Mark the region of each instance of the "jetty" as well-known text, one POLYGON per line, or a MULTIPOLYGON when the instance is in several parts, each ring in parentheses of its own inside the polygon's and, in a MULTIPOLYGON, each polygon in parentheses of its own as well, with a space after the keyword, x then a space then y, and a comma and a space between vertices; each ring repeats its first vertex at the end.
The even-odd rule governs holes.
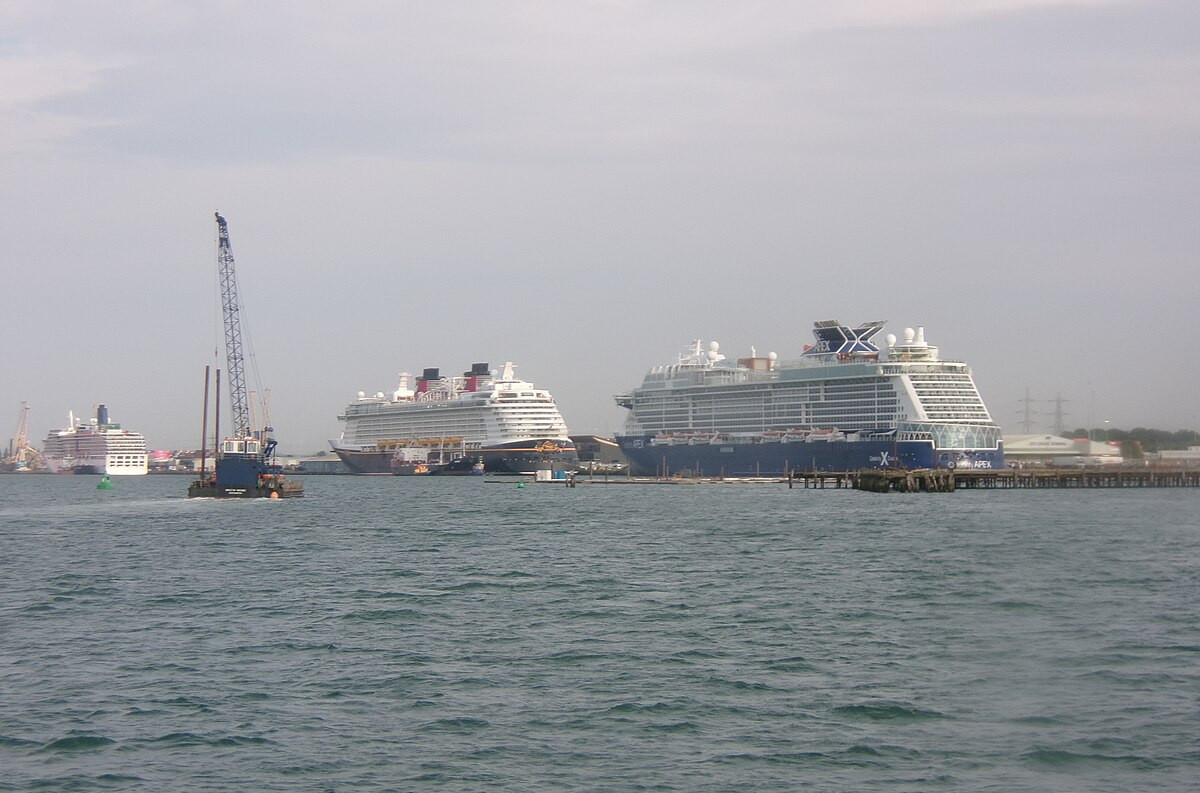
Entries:
MULTIPOLYGON (((978 470, 936 468, 932 469, 864 469, 848 471, 801 470, 796 468, 785 475, 763 476, 660 476, 652 477, 573 474, 565 478, 537 480, 525 477, 528 483, 559 484, 569 488, 578 485, 690 485, 713 484, 786 484, 789 489, 841 489, 880 493, 952 493, 958 490, 1000 490, 1066 488, 1089 489, 1116 488, 1200 488, 1200 467, 1174 468, 1160 467, 1134 468, 1095 466, 1079 468, 988 469, 978 470)), ((511 478, 489 477, 486 482, 512 482, 511 478)))
MULTIPOLYGON (((976 470, 932 469, 874 469, 834 474, 834 487, 846 486, 869 492, 953 492, 960 489, 1129 488, 1200 487, 1200 468, 1116 468, 1109 465, 1096 467, 976 470)), ((798 479, 808 488, 811 477, 819 479, 822 487, 831 475, 825 472, 795 473, 789 479, 789 487, 798 479)))

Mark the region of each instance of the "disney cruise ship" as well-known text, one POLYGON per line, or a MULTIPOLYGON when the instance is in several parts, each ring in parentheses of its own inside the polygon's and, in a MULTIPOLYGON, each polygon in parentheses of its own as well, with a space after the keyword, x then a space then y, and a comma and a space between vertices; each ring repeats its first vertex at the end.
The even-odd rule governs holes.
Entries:
POLYGON ((401 373, 399 388, 391 394, 359 395, 338 418, 345 423, 341 438, 329 441, 333 450, 356 473, 380 474, 393 473, 414 462, 436 466, 445 473, 473 473, 481 462, 485 472, 531 475, 541 469, 574 470, 579 460, 563 419, 550 392, 515 377, 513 363, 507 362, 499 373, 491 372, 487 363, 476 363, 460 376, 442 376, 437 368, 426 368, 411 389, 409 373, 401 373))
POLYGON ((144 475, 148 473, 148 453, 145 439, 142 434, 123 429, 120 424, 110 422, 106 405, 98 405, 94 418, 87 422, 77 419, 70 413, 67 428, 50 431, 43 445, 43 457, 49 469, 55 473, 67 473, 121 475, 144 475))
POLYGON ((784 475, 793 470, 853 470, 870 467, 917 468, 942 467, 1003 468, 1002 433, 985 406, 965 362, 940 359, 938 348, 926 342, 923 328, 905 328, 902 340, 888 333, 883 351, 872 341, 886 323, 872 322, 852 328, 833 320, 814 323, 815 343, 806 346, 797 360, 781 361, 775 353, 728 361, 715 341, 705 348, 699 340, 673 363, 651 369, 640 387, 615 397, 618 404, 630 410, 619 444, 629 460, 632 475, 761 476, 784 475))

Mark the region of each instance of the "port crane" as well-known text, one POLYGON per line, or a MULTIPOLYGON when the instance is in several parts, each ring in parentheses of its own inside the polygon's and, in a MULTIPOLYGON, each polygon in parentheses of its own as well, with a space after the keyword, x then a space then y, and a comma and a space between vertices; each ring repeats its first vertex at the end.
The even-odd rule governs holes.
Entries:
POLYGON ((17 471, 31 471, 38 470, 44 467, 44 462, 39 452, 28 443, 28 424, 30 409, 28 403, 23 402, 15 439, 10 445, 8 452, 3 462, 6 469, 17 471))

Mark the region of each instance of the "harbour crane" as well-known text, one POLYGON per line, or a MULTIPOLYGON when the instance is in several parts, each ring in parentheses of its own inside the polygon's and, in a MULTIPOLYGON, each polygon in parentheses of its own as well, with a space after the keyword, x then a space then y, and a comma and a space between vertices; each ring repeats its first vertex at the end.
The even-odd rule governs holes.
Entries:
POLYGON ((38 470, 45 466, 39 452, 28 443, 28 424, 30 409, 28 403, 23 402, 15 438, 4 461, 5 468, 15 471, 29 471, 38 470))

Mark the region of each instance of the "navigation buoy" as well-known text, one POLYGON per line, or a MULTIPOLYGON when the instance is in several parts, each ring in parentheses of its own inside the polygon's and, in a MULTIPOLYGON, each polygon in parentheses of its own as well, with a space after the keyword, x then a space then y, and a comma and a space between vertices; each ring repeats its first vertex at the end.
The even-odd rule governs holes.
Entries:
POLYGON ((105 474, 100 481, 96 486, 98 490, 112 490, 114 487, 107 474, 105 474))
POLYGON ((522 489, 525 487, 525 483, 523 481, 517 483, 517 487, 518 489, 522 489))

